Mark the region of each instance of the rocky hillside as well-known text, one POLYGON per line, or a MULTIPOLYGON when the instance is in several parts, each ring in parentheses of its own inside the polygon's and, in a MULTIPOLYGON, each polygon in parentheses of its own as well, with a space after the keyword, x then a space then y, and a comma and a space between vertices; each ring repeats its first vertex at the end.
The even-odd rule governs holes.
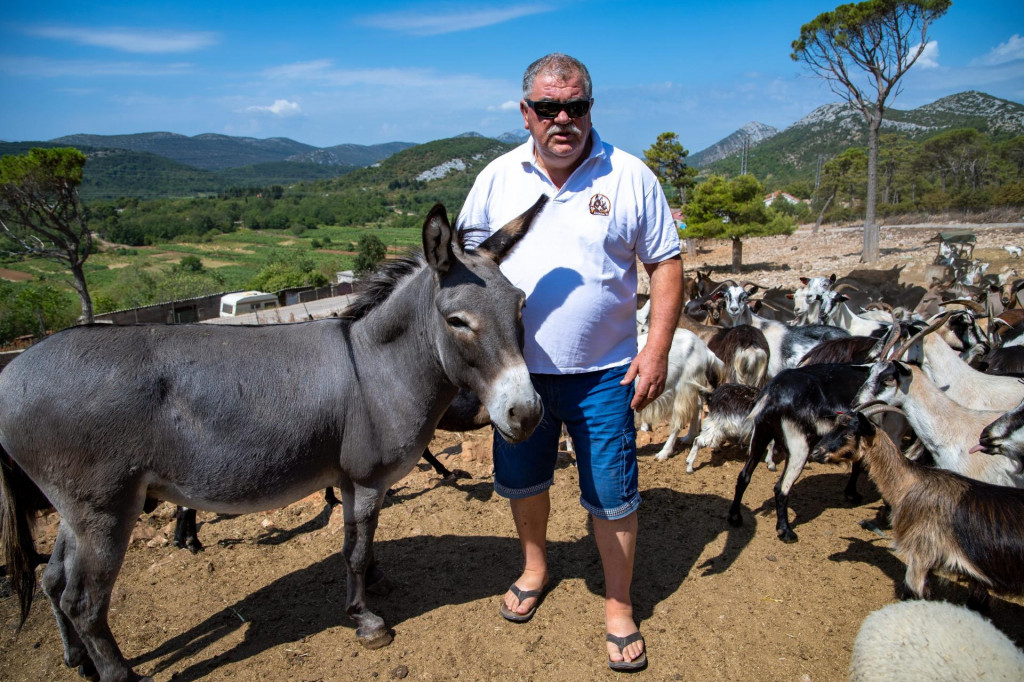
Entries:
POLYGON ((754 146, 770 138, 778 133, 778 129, 763 123, 753 121, 748 123, 727 137, 707 148, 689 156, 689 162, 691 166, 699 168, 742 151, 744 144, 749 148, 754 146))

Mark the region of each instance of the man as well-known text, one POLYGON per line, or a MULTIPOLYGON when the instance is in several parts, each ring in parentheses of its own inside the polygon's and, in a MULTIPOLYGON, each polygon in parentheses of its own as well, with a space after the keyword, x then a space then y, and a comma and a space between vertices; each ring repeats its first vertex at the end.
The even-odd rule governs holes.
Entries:
POLYGON ((561 426, 564 422, 576 449, 582 504, 591 516, 606 583, 605 610, 609 667, 629 671, 646 666, 645 644, 634 621, 630 593, 637 531, 638 483, 633 409, 640 409, 663 392, 667 370, 667 356, 681 304, 682 276, 679 241, 668 203, 654 174, 638 159, 602 141, 591 125, 592 84, 585 65, 566 55, 554 53, 533 62, 524 74, 520 108, 531 139, 491 163, 479 174, 459 216, 459 229, 493 231, 545 193, 551 199, 525 238, 502 266, 503 273, 526 293, 524 354, 545 408, 545 417, 529 440, 513 446, 494 436, 495 492, 509 499, 525 560, 523 572, 504 596, 500 613, 511 622, 525 622, 534 615, 549 580, 546 552, 546 529, 561 426), (638 257, 651 277, 652 306, 650 331, 646 347, 637 354, 635 318, 638 257))

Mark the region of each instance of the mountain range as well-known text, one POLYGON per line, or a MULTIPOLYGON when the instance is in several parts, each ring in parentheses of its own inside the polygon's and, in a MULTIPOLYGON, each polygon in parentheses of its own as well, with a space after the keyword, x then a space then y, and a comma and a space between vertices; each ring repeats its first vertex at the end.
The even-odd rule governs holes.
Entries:
MULTIPOLYGON (((334 178, 360 168, 372 166, 400 152, 419 145, 400 141, 374 145, 342 144, 321 148, 280 137, 264 139, 210 134, 187 136, 166 131, 125 135, 71 135, 44 142, 0 142, 0 155, 25 153, 31 147, 73 146, 85 152, 89 158, 80 192, 85 199, 128 197, 149 198, 214 193, 233 187, 257 187, 334 178)), ((812 174, 819 160, 828 160, 849 147, 867 144, 862 115, 847 102, 821 106, 784 130, 753 121, 720 141, 688 157, 688 163, 706 173, 737 174, 746 159, 746 170, 763 180, 770 177, 775 185, 812 174)), ((1024 134, 1024 105, 969 90, 908 111, 887 109, 882 132, 899 132, 917 140, 951 128, 974 128, 998 139, 1024 134)), ((520 144, 529 136, 526 130, 514 130, 493 138, 504 144, 520 144)), ((484 138, 479 133, 468 132, 454 138, 484 138)), ((424 167, 412 175, 411 179, 432 169, 424 167)))
MULTIPOLYGON (((762 180, 772 174, 774 181, 783 182, 813 172, 819 159, 828 160, 850 147, 866 145, 866 127, 861 113, 847 102, 822 105, 784 130, 772 132, 771 126, 752 122, 715 144, 688 157, 689 163, 706 173, 717 172, 731 175, 739 172, 742 164, 743 139, 747 139, 746 170, 762 180)), ((1024 105, 1001 99, 976 91, 965 91, 910 110, 886 109, 881 133, 900 133, 914 140, 919 140, 949 129, 972 128, 998 139, 1024 135, 1024 105)))

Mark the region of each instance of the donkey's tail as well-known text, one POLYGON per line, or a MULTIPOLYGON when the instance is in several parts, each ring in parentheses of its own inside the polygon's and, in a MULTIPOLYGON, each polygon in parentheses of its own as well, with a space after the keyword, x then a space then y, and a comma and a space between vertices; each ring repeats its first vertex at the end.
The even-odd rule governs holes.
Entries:
POLYGON ((7 568, 10 583, 20 602, 20 621, 16 629, 21 629, 29 613, 35 589, 35 567, 40 563, 33 540, 33 523, 35 512, 46 507, 44 495, 0 446, 0 544, 0 553, 7 568))

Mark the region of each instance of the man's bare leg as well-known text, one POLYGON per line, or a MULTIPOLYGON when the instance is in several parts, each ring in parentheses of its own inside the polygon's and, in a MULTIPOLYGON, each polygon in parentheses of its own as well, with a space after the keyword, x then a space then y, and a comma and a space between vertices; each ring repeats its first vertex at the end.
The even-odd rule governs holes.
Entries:
MULTIPOLYGON (((633 572, 638 524, 636 511, 628 516, 614 521, 604 520, 593 517, 594 535, 602 561, 606 586, 605 605, 607 632, 617 636, 627 636, 639 630, 634 622, 630 590, 633 572)), ((644 644, 639 641, 628 644, 620 655, 617 647, 612 642, 606 642, 611 661, 634 661, 644 650, 644 644)))
MULTIPOLYGON (((549 580, 546 559, 546 533, 550 508, 550 494, 546 491, 527 498, 510 500, 511 508, 524 557, 524 571, 514 583, 522 590, 542 590, 549 580)), ((534 605, 540 597, 525 598, 522 602, 509 590, 504 597, 505 606, 517 613, 526 614, 534 605)))

